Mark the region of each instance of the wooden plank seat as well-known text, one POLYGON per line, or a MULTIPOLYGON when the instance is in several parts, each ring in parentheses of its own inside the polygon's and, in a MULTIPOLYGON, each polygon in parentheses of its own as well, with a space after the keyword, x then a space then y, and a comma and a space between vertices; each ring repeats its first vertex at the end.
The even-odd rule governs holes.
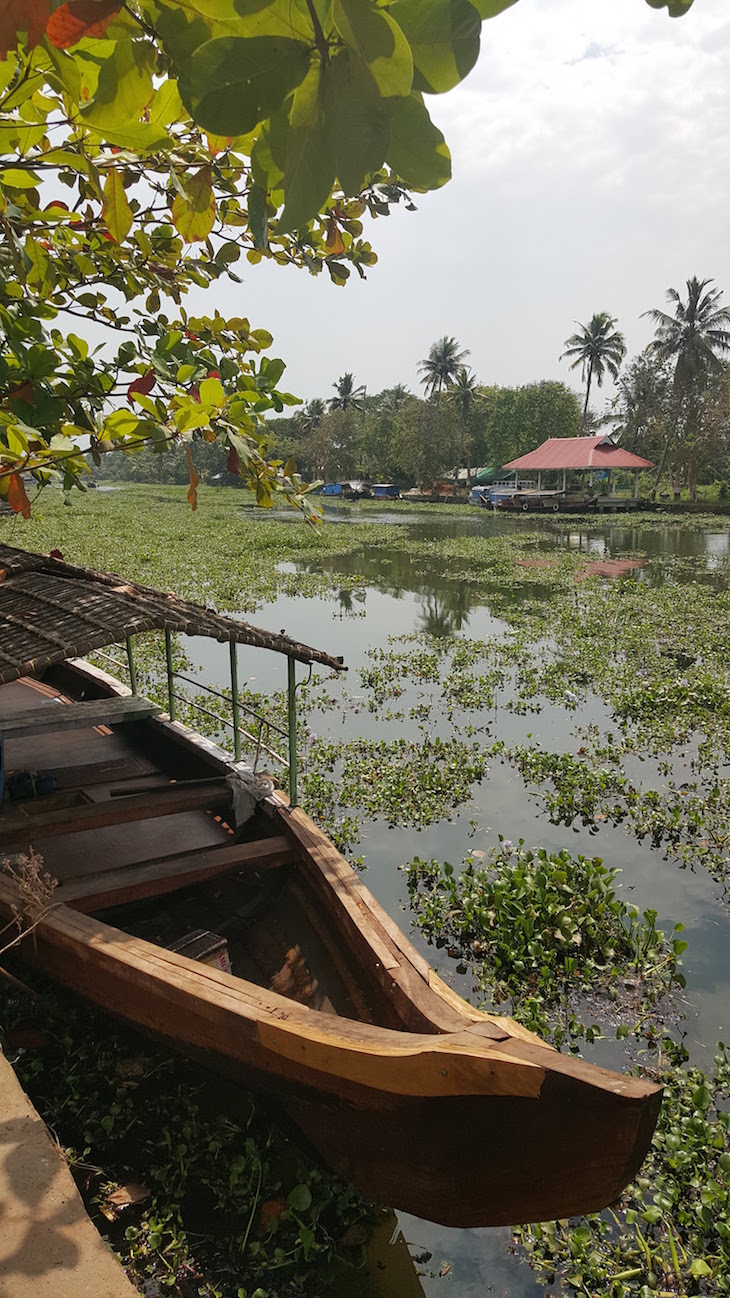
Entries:
POLYGON ((113 725, 146 719, 160 712, 161 708, 149 700, 135 695, 65 704, 50 703, 28 709, 0 719, 0 737, 7 740, 66 730, 89 728, 101 725, 113 725))
POLYGON ((231 791, 224 778, 215 778, 207 780, 173 783, 141 793, 125 794, 98 801, 43 811, 43 799, 18 805, 19 810, 11 814, 0 814, 0 850, 15 850, 46 839, 82 831, 216 807, 230 800, 231 791))
POLYGON ((166 895, 238 869, 269 870, 294 863, 298 858, 291 841, 286 835, 278 835, 246 843, 224 843, 197 849, 193 851, 131 864, 59 884, 55 899, 84 913, 101 910, 157 896, 166 895))

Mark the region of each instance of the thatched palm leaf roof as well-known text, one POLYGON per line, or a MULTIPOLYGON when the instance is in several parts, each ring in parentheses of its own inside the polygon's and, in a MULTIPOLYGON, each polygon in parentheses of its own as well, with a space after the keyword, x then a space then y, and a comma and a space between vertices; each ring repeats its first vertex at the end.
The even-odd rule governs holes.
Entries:
POLYGON ((344 670, 342 659, 295 641, 283 633, 276 633, 218 614, 214 610, 120 577, 71 564, 60 558, 37 554, 0 544, 0 685, 26 675, 35 675, 70 658, 87 654, 141 632, 165 630, 268 649, 307 664, 316 662, 336 670, 344 670))

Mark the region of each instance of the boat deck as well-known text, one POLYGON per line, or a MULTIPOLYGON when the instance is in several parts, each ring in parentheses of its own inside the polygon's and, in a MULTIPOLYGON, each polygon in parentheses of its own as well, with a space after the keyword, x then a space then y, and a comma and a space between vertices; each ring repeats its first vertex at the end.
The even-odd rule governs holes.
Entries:
MULTIPOLYGON (((317 930, 317 918, 303 916, 292 874, 297 858, 294 844, 276 831, 267 818, 258 814, 239 834, 226 819, 227 785, 199 763, 187 770, 171 766, 176 755, 173 747, 156 751, 153 734, 139 721, 67 727, 51 715, 45 729, 42 712, 84 707, 54 684, 25 678, 0 687, 0 725, 10 737, 4 742, 7 779, 23 771, 52 773, 58 791, 13 802, 6 797, 0 822, 0 853, 7 855, 32 848, 42 856, 45 868, 58 882, 53 900, 87 913, 98 913, 120 930, 170 949, 185 935, 202 927, 224 938, 235 975, 315 1009, 370 1019, 370 1009, 351 978, 348 993, 317 930), (25 733, 13 739, 14 719, 23 716, 25 733), (177 810, 198 799, 202 805, 194 810, 177 810), (38 711, 38 727, 26 722, 38 711), (110 815, 116 823, 97 823, 110 815), (91 817, 91 828, 81 827, 91 817)), ((88 701, 94 716, 104 712, 103 701, 88 701)))
MULTIPOLYGON (((185 853, 230 841, 231 830, 220 818, 203 809, 135 820, 131 833, 129 821, 80 829, 88 806, 108 804, 128 793, 156 792, 176 778, 144 753, 132 734, 137 722, 111 726, 103 724, 70 730, 49 730, 35 735, 13 738, 5 740, 5 764, 7 776, 20 771, 55 772, 58 792, 5 806, 0 829, 0 848, 9 844, 7 826, 16 827, 19 817, 27 817, 29 842, 41 847, 46 866, 62 886, 101 871, 107 872, 158 856, 185 853), (70 814, 61 833, 49 837, 46 823, 52 814, 78 809, 78 821, 70 814)), ((29 710, 55 708, 73 703, 59 688, 27 677, 0 687, 0 725, 29 710)))

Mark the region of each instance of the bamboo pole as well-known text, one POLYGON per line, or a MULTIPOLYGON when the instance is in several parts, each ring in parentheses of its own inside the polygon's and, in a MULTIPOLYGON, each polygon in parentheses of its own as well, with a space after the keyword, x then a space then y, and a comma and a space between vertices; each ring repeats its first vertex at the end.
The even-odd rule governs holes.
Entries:
POLYGON ((232 640, 229 644, 230 652, 230 667, 234 744, 235 761, 240 761, 242 751, 240 722, 239 693, 238 688, 237 655, 237 646, 232 640))
POLYGON ((167 672, 168 694, 168 710, 171 721, 175 719, 174 671, 173 666, 172 643, 172 634, 170 630, 166 629, 165 634, 166 668, 167 672))
POLYGON ((126 639, 126 648, 128 663, 128 667, 130 679, 130 684, 133 695, 138 695, 138 689, 136 667, 133 651, 132 639, 129 635, 126 639))
POLYGON ((296 702, 295 691, 296 685, 295 662, 293 658, 288 658, 288 730, 289 752, 289 783, 290 805, 293 807, 297 805, 297 737, 296 714, 296 702))

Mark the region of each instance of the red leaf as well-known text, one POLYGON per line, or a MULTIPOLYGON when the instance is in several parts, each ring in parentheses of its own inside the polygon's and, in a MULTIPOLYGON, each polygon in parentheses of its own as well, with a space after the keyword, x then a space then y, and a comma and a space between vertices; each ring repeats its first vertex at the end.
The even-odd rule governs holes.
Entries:
POLYGON ((63 561, 64 557, 63 553, 58 549, 52 549, 49 553, 49 557, 63 561))
POLYGON ((149 369, 144 375, 140 376, 131 382, 127 391, 127 398, 130 404, 133 404, 133 397, 136 392, 148 396, 155 384, 155 376, 153 370, 149 369))
POLYGON ((232 446, 229 450, 227 460, 227 468, 229 472, 237 476, 240 476, 240 465, 238 456, 236 451, 232 446))
POLYGON ((69 48, 85 37, 99 38, 103 35, 112 18, 118 13, 121 7, 119 0, 71 0, 57 8, 48 21, 46 32, 49 42, 55 47, 61 49, 69 48))
POLYGON ((26 379, 23 383, 8 393, 9 400, 21 400, 29 405, 33 405, 33 391, 30 381, 26 379))
POLYGON ((31 514, 31 505, 26 493, 23 481, 19 474, 13 473, 10 478, 10 482, 8 496, 8 501, 12 509, 16 513, 21 513, 24 519, 28 519, 31 514))
POLYGON ((266 1201, 261 1205, 260 1212, 260 1221, 261 1227, 264 1231, 269 1230, 274 1231, 278 1225, 281 1217, 288 1207, 286 1200, 279 1198, 279 1199, 266 1201))
POLYGON ((207 372, 206 377, 209 378, 214 378, 220 380, 221 376, 219 371, 216 369, 212 369, 207 372))
POLYGON ((0 0, 0 58, 4 59, 9 51, 16 48, 19 31, 26 32, 29 50, 35 47, 43 37, 49 17, 50 9, 50 0, 27 0, 21 5, 15 0, 0 0))

